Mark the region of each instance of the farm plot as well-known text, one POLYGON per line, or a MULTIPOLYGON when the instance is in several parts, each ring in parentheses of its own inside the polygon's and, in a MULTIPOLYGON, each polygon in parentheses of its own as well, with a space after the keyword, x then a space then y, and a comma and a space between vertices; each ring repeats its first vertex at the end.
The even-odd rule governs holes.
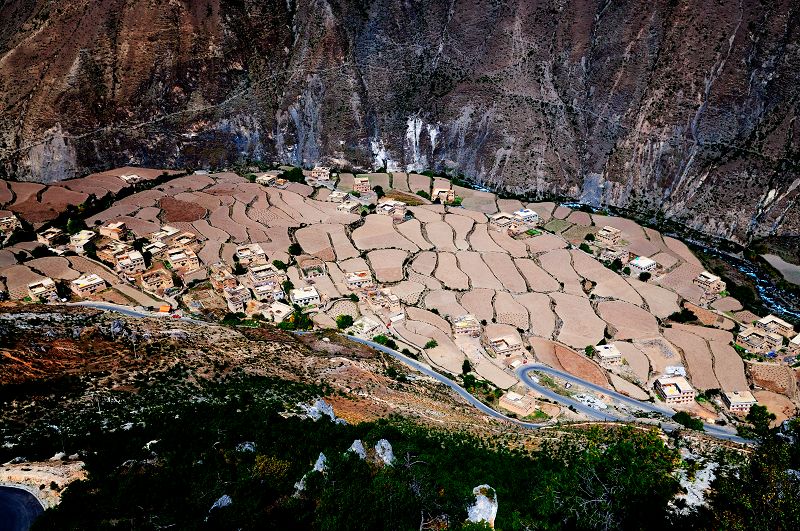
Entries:
POLYGON ((567 244, 564 239, 556 235, 547 233, 545 233, 523 240, 532 255, 559 249, 564 249, 567 244))
POLYGON ((596 345, 604 336, 606 324, 593 311, 588 299, 574 295, 556 292, 549 295, 556 304, 555 312, 563 323, 556 338, 561 342, 572 347, 582 349, 588 345, 596 345))
POLYGON ((423 322, 431 325, 437 328, 446 334, 450 334, 451 330, 450 324, 443 318, 427 310, 415 307, 407 307, 406 310, 407 319, 423 322))
POLYGON ((416 194, 416 192, 420 191, 431 192, 431 181, 430 177, 423 175, 412 173, 408 174, 408 187, 411 192, 416 194))
POLYGON ((744 370, 744 365, 743 361, 732 347, 726 342, 711 340, 709 345, 714 358, 714 371, 723 391, 746 391, 749 389, 744 370))
POLYGON ((484 213, 470 210, 462 208, 452 207, 447 207, 447 211, 452 214, 470 218, 476 223, 481 224, 487 223, 488 219, 484 213))
POLYGON ((472 195, 463 197, 462 205, 465 209, 472 210, 488 214, 492 214, 498 212, 495 195, 493 193, 478 191, 472 191, 472 195))
POLYGON ((460 316, 469 313, 458 303, 454 291, 439 289, 428 292, 425 296, 424 301, 425 307, 432 309, 436 309, 443 315, 452 318, 460 316))
POLYGON ((207 239, 222 242, 227 241, 230 237, 228 233, 215 227, 213 227, 205 220, 197 220, 192 223, 195 231, 207 239))
POLYGON ((553 213, 553 217, 556 219, 564 220, 573 212, 570 208, 560 205, 554 209, 553 213))
POLYGON ((392 175, 392 180, 391 187, 392 189, 404 192, 409 192, 408 174, 404 172, 393 172, 392 175))
POLYGON ((507 291, 498 291, 494 299, 494 309, 497 323, 507 324, 519 329, 527 330, 529 326, 528 312, 526 308, 516 300, 507 291))
POLYGON ((189 222, 204 218, 208 210, 196 202, 189 202, 178 199, 174 197, 163 197, 158 202, 158 206, 163 212, 163 218, 166 223, 184 221, 189 222))
POLYGON ((442 220, 442 216, 439 214, 429 209, 422 206, 410 206, 407 210, 412 213, 414 217, 423 223, 429 223, 442 220))
POLYGON ((70 261, 63 257, 44 257, 27 261, 25 265, 37 272, 54 279, 73 280, 79 277, 80 273, 71 268, 70 261))
POLYGON ((584 294, 581 283, 582 279, 576 272, 571 264, 571 254, 565 249, 552 250, 538 257, 543 268, 550 273, 560 282, 564 285, 564 292, 584 296, 584 294))
POLYGON ((618 340, 627 339, 644 339, 654 337, 660 333, 657 321, 651 314, 635 305, 621 301, 604 301, 597 304, 599 317, 615 330, 613 337, 618 340))
POLYGON ((146 207, 139 210, 134 217, 155 223, 161 223, 159 217, 161 213, 161 209, 157 207, 146 207))
POLYGON ((590 214, 586 212, 578 211, 573 211, 565 219, 571 223, 588 227, 592 224, 592 220, 590 214))
POLYGON ((453 253, 438 253, 438 263, 435 272, 435 278, 442 282, 447 288, 457 290, 465 290, 469 289, 469 277, 458 268, 456 257, 453 253))
POLYGON ((613 373, 608 373, 608 376, 612 385, 617 392, 628 396, 637 400, 646 400, 649 398, 649 394, 639 387, 632 383, 613 373))
POLYGON ((551 202, 536 202, 532 203, 528 203, 526 207, 534 211, 539 215, 541 222, 546 223, 552 218, 552 214, 555 208, 555 203, 551 202))
POLYGON ((324 261, 335 261, 336 257, 328 233, 327 227, 321 224, 319 225, 314 225, 301 228, 296 231, 295 236, 303 251, 324 261))
POLYGON ((663 338, 659 337, 650 339, 633 341, 633 345, 643 353, 644 353, 649 361, 652 372, 657 375, 663 374, 667 366, 674 366, 683 365, 680 355, 673 345, 663 338))
POLYGON ((483 259, 487 266, 507 290, 513 293, 522 293, 527 291, 527 286, 525 280, 520 274, 511 258, 507 254, 493 253, 483 254, 483 259))
POLYGON ((513 212, 524 208, 522 203, 516 199, 507 199, 497 198, 496 202, 499 211, 502 212, 512 213, 513 212))
POLYGON ((6 285, 11 299, 22 299, 28 296, 27 286, 30 283, 43 279, 44 277, 34 272, 25 265, 13 265, 0 270, 0 276, 6 277, 6 285))
POLYGON ((474 288, 502 289, 502 284, 498 281, 482 259, 480 253, 468 251, 459 251, 456 255, 460 269, 470 278, 470 285, 474 288))
POLYGON ((403 280, 403 264, 408 255, 405 251, 396 249, 381 249, 371 251, 367 254, 367 258, 375 274, 376 278, 379 282, 397 282, 403 280))
POLYGON ((478 252, 505 253, 506 251, 493 240, 489 235, 487 225, 483 224, 478 224, 475 227, 469 237, 469 243, 472 250, 478 252))
POLYGON ((621 277, 587 254, 581 251, 571 250, 574 269, 581 276, 596 283, 592 293, 599 297, 619 299, 637 305, 642 305, 642 299, 636 291, 621 277))
POLYGON ((411 280, 404 280, 392 286, 392 292, 400 298, 403 303, 411 305, 418 303, 420 297, 425 290, 425 285, 419 283, 411 280))
POLYGON ((222 246, 221 242, 214 240, 205 241, 201 250, 197 254, 198 258, 204 265, 208 266, 220 261, 220 251, 222 246))
POLYGON ((417 336, 417 342, 419 337, 425 338, 421 345, 414 345, 422 348, 428 339, 434 339, 437 343, 437 347, 424 351, 433 364, 437 365, 454 374, 460 373, 464 357, 463 354, 453 342, 449 334, 432 325, 423 322, 406 319, 404 323, 404 327, 417 336))
POLYGON ((684 243, 674 238, 667 236, 662 236, 664 242, 668 248, 688 264, 698 267, 702 267, 702 263, 700 261, 684 243))
POLYGON ((116 204, 131 204, 140 207, 155 206, 159 200, 165 196, 163 191, 153 189, 151 190, 145 190, 120 199, 116 204))
POLYGON ((143 237, 161 229, 161 224, 140 219, 136 217, 126 216, 121 216, 114 219, 117 221, 124 222, 129 230, 133 231, 137 237, 143 237))
POLYGON ((453 252, 457 250, 454 240, 454 232, 451 226, 443 221, 433 221, 435 222, 426 223, 424 228, 427 235, 427 238, 437 251, 446 251, 453 252))
POLYGON ((783 395, 764 390, 753 391, 754 396, 760 405, 766 406, 768 410, 776 415, 776 419, 771 424, 772 427, 777 426, 786 420, 795 416, 797 412, 797 407, 790 399, 783 395))
POLYGON ((527 309, 529 315, 530 325, 530 332, 538 336, 550 339, 555 329, 556 321, 556 317, 551 308, 551 300, 547 295, 540 293, 523 293, 515 296, 515 299, 527 309))
POLYGON ((433 249, 433 245, 429 241, 425 239, 422 233, 422 225, 418 219, 411 219, 395 226, 396 230, 403 236, 423 250, 433 249))
POLYGON ((552 367, 569 373, 577 377, 606 388, 610 388, 605 371, 590 359, 564 346, 546 339, 538 338, 531 338, 530 342, 533 347, 537 357, 540 361, 552 367))
POLYGON ((743 306, 738 300, 732 297, 725 297, 715 300, 711 305, 712 308, 723 312, 734 312, 742 310, 743 306))
POLYGON ((131 215, 136 212, 139 208, 138 206, 130 204, 115 204, 107 209, 97 214, 86 219, 87 225, 91 227, 98 223, 105 223, 111 220, 117 219, 118 217, 131 215))
POLYGON ((664 318, 675 312, 680 310, 678 303, 678 296, 673 292, 651 283, 643 282, 633 278, 628 278, 627 283, 639 293, 646 303, 650 313, 660 318, 664 318))
POLYGON ((695 387, 701 390, 713 388, 720 388, 720 384, 714 373, 713 367, 712 356, 705 339, 688 332, 675 328, 666 328, 663 333, 665 338, 682 350, 687 366, 687 370, 695 387))
POLYGON ((437 253, 428 251, 424 251, 417 254, 413 259, 411 263, 411 269, 422 275, 429 276, 433 274, 433 272, 437 265, 437 253))
POLYGON ((356 229, 352 233, 352 239, 357 249, 367 250, 372 249, 384 249, 395 248, 415 252, 419 250, 417 246, 401 235, 395 230, 390 216, 374 215, 370 215, 365 218, 365 224, 356 229))
POLYGON ((548 292, 560 290, 560 284, 543 269, 536 264, 532 259, 514 259, 514 263, 525 279, 530 290, 541 292, 548 292))
POLYGON ((469 250, 469 242, 467 241, 467 237, 474 224, 474 220, 468 217, 454 214, 446 214, 444 217, 445 221, 453 228, 455 235, 454 241, 455 245, 458 250, 469 250))
POLYGON ((467 312, 474 315, 479 320, 483 320, 490 321, 494 318, 492 302, 495 294, 494 290, 484 289, 475 289, 463 294, 460 302, 467 312))
POLYGON ((68 259, 70 262, 72 268, 78 271, 82 274, 96 274, 110 284, 113 284, 119 281, 118 277, 112 272, 105 267, 82 256, 70 256, 68 259))
POLYGON ((513 257, 520 258, 528 256, 528 248, 524 241, 520 240, 516 240, 508 235, 507 232, 489 231, 490 236, 494 242, 502 248, 513 257))
POLYGON ((616 341, 611 343, 618 348, 621 353, 623 358, 628 365, 632 372, 643 385, 646 385, 649 379, 650 371, 650 363, 646 355, 632 343, 620 341, 616 341))

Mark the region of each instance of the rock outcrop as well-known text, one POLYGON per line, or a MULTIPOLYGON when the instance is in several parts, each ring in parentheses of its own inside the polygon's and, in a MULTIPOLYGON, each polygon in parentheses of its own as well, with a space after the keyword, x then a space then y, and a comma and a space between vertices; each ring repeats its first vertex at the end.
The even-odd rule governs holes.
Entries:
POLYGON ((691 3, 666 0, 613 3, 606 0, 571 2, 420 2, 328 0, 265 3, 252 0, 194 2, 10 0, 0 7, 0 170, 0 177, 50 182, 121 164, 218 167, 245 160, 278 160, 307 166, 322 161, 344 166, 383 167, 393 170, 450 169, 490 186, 536 197, 571 197, 590 204, 618 206, 647 215, 668 217, 704 232, 744 242, 756 236, 800 233, 800 184, 797 103, 800 92, 800 4, 791 1, 691 3))

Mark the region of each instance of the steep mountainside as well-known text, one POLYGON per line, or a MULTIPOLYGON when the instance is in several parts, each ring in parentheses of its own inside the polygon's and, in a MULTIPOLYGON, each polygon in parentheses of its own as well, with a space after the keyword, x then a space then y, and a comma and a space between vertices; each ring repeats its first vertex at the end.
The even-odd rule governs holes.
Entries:
POLYGON ((274 1, 226 0, 152 2, 147 0, 7 0, 0 9, 0 172, 16 178, 49 182, 119 164, 215 166, 246 159, 278 160, 307 165, 320 161, 363 167, 387 166, 389 170, 452 169, 495 187, 541 196, 558 195, 650 213, 658 212, 706 232, 740 241, 768 234, 787 235, 800 233, 800 161, 798 109, 800 90, 800 4, 786 0, 773 2, 581 1, 477 1, 473 2, 329 0, 274 1))

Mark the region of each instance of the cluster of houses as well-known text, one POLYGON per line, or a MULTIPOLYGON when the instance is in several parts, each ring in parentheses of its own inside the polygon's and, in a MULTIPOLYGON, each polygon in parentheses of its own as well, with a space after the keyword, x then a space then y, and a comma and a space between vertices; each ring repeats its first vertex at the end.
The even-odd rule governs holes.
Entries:
POLYGON ((17 229, 21 227, 21 223, 17 217, 13 212, 5 210, 0 210, 0 234, 2 237, 0 241, 5 241, 17 229))
POLYGON ((500 212, 489 216, 489 228, 499 232, 505 232, 513 237, 527 232, 536 229, 540 222, 540 216, 534 211, 527 208, 523 208, 512 213, 500 212))
POLYGON ((796 334, 792 325, 784 320, 770 314, 754 322, 752 326, 746 327, 737 334, 736 343, 749 352, 774 357, 784 346, 786 341, 786 351, 795 356, 800 355, 800 334, 796 334))

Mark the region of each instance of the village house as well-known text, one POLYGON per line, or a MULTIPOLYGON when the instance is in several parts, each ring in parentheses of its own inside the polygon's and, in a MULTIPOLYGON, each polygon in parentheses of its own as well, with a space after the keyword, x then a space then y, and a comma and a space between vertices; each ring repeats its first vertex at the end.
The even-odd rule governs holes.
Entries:
POLYGON ((607 344, 605 345, 600 345, 595 347, 596 354, 602 366, 619 365, 622 361, 622 354, 616 346, 607 344))
POLYGON ((500 212, 489 216, 489 228, 496 231, 501 232, 509 230, 511 226, 514 221, 514 217, 510 214, 505 212, 500 212))
POLYGON ((317 305, 321 303, 321 299, 319 294, 315 287, 311 286, 298 288, 290 290, 290 299, 292 303, 302 307, 317 305))
POLYGON ((238 281, 237 277, 233 275, 229 266, 222 262, 216 262, 209 267, 210 271, 209 279, 213 288, 218 291, 222 291, 227 288, 233 288, 238 285, 238 281))
POLYGON ((28 293, 30 298, 34 301, 38 301, 42 300, 48 302, 54 302, 59 299, 56 284, 51 278, 47 277, 42 279, 28 284, 28 293))
POLYGON ((282 178, 276 178, 274 182, 273 186, 278 189, 285 189, 288 187, 289 183, 290 182, 286 179, 282 178))
POLYGON ((272 321, 277 324, 282 322, 293 313, 293 308, 287 304, 277 301, 273 301, 268 307, 262 307, 261 312, 265 318, 272 321))
POLYGON ((116 240, 103 238, 96 245, 96 255, 98 259, 108 263, 116 265, 119 256, 133 250, 133 248, 124 242, 116 240))
POLYGON ((524 353, 524 348, 519 338, 516 334, 502 334, 487 336, 485 338, 486 345, 490 351, 494 353, 498 357, 510 357, 510 356, 524 353))
POLYGON ((65 234, 62 230, 54 227, 52 227, 37 233, 37 241, 49 247, 52 247, 62 242, 64 239, 65 234))
POLYGON ((86 274, 70 282, 71 291, 79 297, 86 297, 103 290, 106 288, 106 282, 98 274, 86 274))
POLYGON ((270 170, 265 172, 256 174, 255 183, 265 186, 270 186, 274 185, 278 177, 282 173, 278 170, 270 170))
POLYGON ((437 200, 443 204, 447 204, 455 202, 455 193, 451 186, 450 188, 434 188, 431 197, 432 202, 437 200))
POLYGON ((318 181, 326 181, 330 180, 331 171, 331 167, 321 166, 315 166, 311 171, 311 177, 318 181))
POLYGON ((338 203, 342 203, 348 195, 348 193, 343 191, 337 190, 332 190, 328 196, 325 200, 328 202, 338 203))
POLYGON ((376 214, 391 216, 394 221, 397 222, 401 221, 405 218, 407 206, 404 202, 392 199, 383 198, 379 202, 376 208, 376 214))
POLYGON ((255 299, 260 302, 270 302, 276 300, 284 300, 285 295, 280 284, 276 282, 269 282, 252 287, 255 299))
POLYGON ((789 343, 787 348, 788 352, 794 355, 800 355, 800 334, 797 334, 789 343))
POLYGON ((243 286, 236 286, 238 287, 224 289, 223 292, 228 308, 231 313, 245 313, 248 301, 252 300, 252 296, 249 290, 243 286))
POLYGON ((731 392, 726 392, 722 393, 722 400, 731 412, 738 415, 746 415, 750 410, 751 406, 757 404, 757 401, 750 391, 735 391, 731 392))
POLYGON ((97 237, 96 233, 90 230, 82 230, 77 233, 70 236, 70 248, 78 254, 85 254, 87 245, 97 237))
POLYGON ((127 228, 125 222, 109 222, 98 229, 99 234, 104 237, 119 241, 125 240, 127 236, 127 228))
POLYGON ((353 325, 348 329, 348 333, 357 337, 370 340, 377 335, 386 333, 388 331, 383 324, 368 316, 361 316, 353 322, 353 325))
POLYGON ((662 377, 656 380, 654 386, 655 390, 661 399, 667 404, 684 404, 693 402, 695 398, 695 391, 686 379, 682 376, 662 377))
POLYGON ((156 267, 146 271, 145 271, 137 275, 137 280, 142 289, 145 291, 158 294, 162 294, 168 289, 174 286, 171 273, 162 267, 156 267))
POLYGON ((155 241, 144 245, 142 249, 143 254, 145 252, 150 253, 151 257, 154 258, 159 259, 164 256, 169 247, 166 244, 159 241, 155 241))
POLYGON ((151 242, 160 242, 165 244, 170 245, 174 237, 181 233, 180 229, 174 227, 172 226, 166 225, 161 227, 161 229, 151 234, 148 238, 151 242))
POLYGON ((622 249, 605 249, 600 253, 599 259, 603 262, 613 262, 618 258, 623 265, 628 265, 630 258, 630 254, 628 250, 622 249))
POLYGON ((326 275, 326 267, 324 262, 316 257, 307 256, 302 258, 298 258, 298 264, 302 277, 304 280, 313 282, 313 279, 326 275))
POLYGON ((533 227, 537 226, 540 220, 539 214, 532 210, 527 208, 524 208, 513 212, 514 221, 533 227))
POLYGON ((718 294, 726 289, 726 284, 721 278, 706 271, 702 271, 698 276, 693 279, 693 283, 698 286, 707 294, 711 294, 715 295, 718 294))
POLYGON ((260 264, 266 264, 268 260, 265 252, 261 246, 256 243, 251 243, 253 244, 241 245, 237 247, 235 255, 241 265, 246 266, 260 264))
POLYGON ((186 231, 177 235, 173 240, 172 244, 175 246, 188 247, 194 249, 199 244, 196 234, 186 231))
POLYGON ((512 391, 509 391, 502 396, 499 400, 499 406, 513 413, 522 418, 529 416, 537 410, 535 396, 529 392, 523 395, 512 391))
POLYGON ((19 220, 14 213, 9 211, 4 210, 0 212, 0 232, 6 235, 12 232, 20 226, 19 220))
POLYGON ((353 213, 362 206, 360 203, 356 201, 347 199, 337 206, 337 211, 345 213, 353 213))
POLYGON ((471 314, 466 314, 454 318, 453 325, 453 332, 454 336, 466 336, 479 337, 482 330, 481 324, 475 316, 471 314))
POLYGON ((361 270, 352 272, 346 274, 345 279, 347 285, 349 289, 354 290, 372 286, 374 284, 372 276, 369 270, 361 270))
POLYGON ((793 326, 789 323, 771 314, 756 321, 755 325, 756 327, 769 332, 775 333, 787 338, 791 338, 794 334, 793 326))
POLYGON ((249 285, 253 288, 269 284, 279 285, 287 279, 286 273, 272 264, 260 264, 251 266, 248 270, 246 278, 249 285))
POLYGON ((736 343, 751 352, 764 354, 762 353, 776 352, 781 348, 783 341, 782 336, 774 332, 770 332, 760 327, 749 327, 739 332, 736 338, 736 343))
POLYGON ((596 240, 601 244, 608 247, 614 247, 620 244, 621 238, 621 230, 610 226, 604 226, 595 236, 596 240))
POLYGON ((172 269, 177 272, 185 274, 197 270, 199 267, 199 261, 197 256, 191 249, 183 247, 174 247, 166 251, 166 259, 172 269))
POLYGON ((142 181, 142 179, 139 175, 135 174, 128 174, 126 175, 119 175, 118 177, 122 180, 128 184, 134 185, 137 184, 142 181))
POLYGON ((142 254, 138 251, 133 250, 116 256, 116 268, 118 272, 130 275, 143 271, 146 269, 145 261, 142 254))
POLYGON ((370 290, 366 292, 367 303, 374 312, 378 313, 382 311, 386 311, 390 313, 400 312, 402 310, 400 298, 392 292, 391 288, 380 288, 370 290))
POLYGON ((372 192, 369 179, 367 176, 355 176, 353 180, 353 191, 358 192, 362 194, 372 192))
POLYGON ((632 274, 639 275, 646 272, 652 274, 656 270, 657 266, 657 262, 649 258, 643 256, 639 256, 629 262, 629 266, 631 270, 632 274))

